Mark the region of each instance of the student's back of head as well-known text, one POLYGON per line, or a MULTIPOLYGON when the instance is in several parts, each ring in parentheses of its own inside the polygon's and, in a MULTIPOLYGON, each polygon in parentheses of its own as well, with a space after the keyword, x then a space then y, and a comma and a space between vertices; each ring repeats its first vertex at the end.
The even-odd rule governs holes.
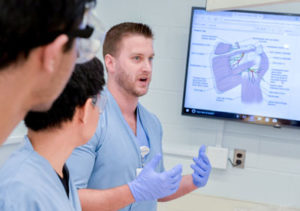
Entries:
POLYGON ((48 129, 56 129, 61 127, 62 123, 69 121, 72 121, 75 111, 76 107, 80 107, 84 105, 88 98, 95 97, 101 92, 105 83, 104 76, 103 66, 99 59, 95 58, 87 63, 81 64, 77 64, 73 73, 63 92, 53 104, 49 111, 45 112, 30 112, 26 115, 25 119, 25 123, 28 128, 36 132, 41 131, 48 129))
POLYGON ((23 0, 19 1, 15 0, 0 0, 0 91, 0 144, 5 140, 13 129, 24 117, 29 110, 41 111, 45 111, 49 109, 54 101, 62 91, 74 68, 74 65, 78 55, 75 38, 80 38, 87 39, 93 34, 93 26, 90 26, 83 20, 96 3, 96 0, 23 0))
MULTIPOLYGON (((78 28, 82 20, 85 8, 86 2, 93 2, 90 0, 24 0, 20 1, 16 0, 0 0, 0 29, 0 71, 4 67, 20 59, 26 59, 30 51, 36 47, 45 45, 51 43, 59 34, 69 34, 78 28)), ((71 37, 65 47, 66 51, 70 49, 73 42, 73 37, 71 37)))

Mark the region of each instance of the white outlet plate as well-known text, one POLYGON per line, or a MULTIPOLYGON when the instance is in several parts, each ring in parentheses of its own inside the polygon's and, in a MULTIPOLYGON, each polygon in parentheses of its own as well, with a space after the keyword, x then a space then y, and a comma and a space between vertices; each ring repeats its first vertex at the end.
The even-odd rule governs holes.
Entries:
POLYGON ((206 152, 207 155, 209 159, 212 166, 212 168, 222 169, 226 169, 227 168, 228 152, 228 148, 216 147, 208 146, 206 152))

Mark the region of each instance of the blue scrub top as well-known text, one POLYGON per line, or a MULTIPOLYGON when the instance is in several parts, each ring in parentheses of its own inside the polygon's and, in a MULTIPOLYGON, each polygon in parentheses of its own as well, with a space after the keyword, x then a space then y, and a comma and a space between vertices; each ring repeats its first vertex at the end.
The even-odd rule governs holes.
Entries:
MULTIPOLYGON (((145 163, 149 162, 157 153, 162 154, 162 130, 161 125, 157 117, 148 111, 140 104, 138 104, 137 111, 137 116, 139 117, 141 125, 138 128, 136 137, 123 116, 121 111, 116 101, 109 91, 105 89, 104 94, 107 94, 107 103, 104 112, 101 114, 96 132, 92 139, 86 144, 75 149, 67 162, 70 173, 73 177, 75 183, 78 188, 104 189, 111 188, 127 184, 136 178, 136 169, 142 167, 142 162, 140 148, 140 144, 137 140, 137 136, 144 136, 141 140, 142 145, 146 139, 149 144, 150 152, 145 159, 145 163), (140 130, 142 125, 145 134, 140 130)), ((122 209, 122 211, 135 210, 148 210, 146 211, 156 210, 156 201, 148 201, 144 202, 134 203, 122 209)), ((159 164, 156 170, 160 172, 164 170, 163 159, 159 164)))
POLYGON ((136 133, 137 133, 136 137, 138 142, 140 146, 145 146, 149 147, 149 143, 148 138, 144 129, 141 121, 140 118, 139 112, 137 112, 137 129, 136 133))
POLYGON ((25 137, 25 145, 11 155, 11 156, 0 170, 0 210, 3 211, 55 211, 81 211, 81 208, 77 190, 74 186, 70 174, 69 185, 69 199, 66 193, 64 187, 57 174, 48 161, 37 153, 33 148, 28 138, 25 137))

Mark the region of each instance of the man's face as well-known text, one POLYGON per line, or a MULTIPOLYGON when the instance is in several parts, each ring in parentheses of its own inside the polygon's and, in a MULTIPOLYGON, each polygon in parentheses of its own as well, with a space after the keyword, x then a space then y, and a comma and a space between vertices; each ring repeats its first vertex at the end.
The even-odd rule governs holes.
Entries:
POLYGON ((141 35, 131 35, 123 38, 120 44, 118 52, 116 58, 115 56, 116 61, 115 80, 118 85, 129 94, 133 96, 138 97, 145 95, 147 93, 151 79, 152 73, 152 62, 154 55, 153 46, 153 42, 152 38, 147 38, 141 35))

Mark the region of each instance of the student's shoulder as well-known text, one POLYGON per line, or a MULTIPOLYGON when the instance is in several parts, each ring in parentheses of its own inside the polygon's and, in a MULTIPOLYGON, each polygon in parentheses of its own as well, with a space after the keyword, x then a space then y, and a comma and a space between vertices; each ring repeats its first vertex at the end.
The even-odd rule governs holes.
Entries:
POLYGON ((1 171, 0 174, 0 210, 17 210, 19 211, 24 210, 43 210, 41 202, 47 197, 46 190, 50 190, 46 183, 49 182, 47 178, 49 177, 42 166, 42 165, 37 163, 34 158, 28 154, 23 161, 19 161, 19 157, 14 157, 9 160, 1 171), (18 159, 18 163, 14 162, 18 159), (1 209, 1 206, 5 208, 1 209))
MULTIPOLYGON (((0 210, 25 210, 26 204, 32 203, 30 204, 37 206, 38 200, 40 196, 34 187, 27 182, 24 182, 24 180, 20 180, 16 177, 14 177, 8 180, 1 181, 0 185, 0 210)), ((36 182, 34 180, 30 182, 33 184, 36 182)))
POLYGON ((32 152, 26 151, 23 146, 22 148, 21 148, 13 153, 3 165, 0 170, 0 183, 6 179, 7 178, 12 179, 20 174, 20 170, 21 172, 22 170, 30 158, 32 154, 32 152))
POLYGON ((0 185, 4 185, 7 187, 11 186, 13 187, 17 184, 24 184, 24 186, 29 186, 34 187, 36 183, 35 184, 35 179, 44 175, 44 168, 45 164, 43 160, 36 155, 38 153, 31 151, 21 149, 17 151, 8 159, 0 170, 0 185))
MULTIPOLYGON (((10 182, 7 186, 2 184, 0 187, 1 191, 0 192, 0 210, 7 211, 17 211, 40 210, 49 210, 48 207, 52 205, 47 202, 50 200, 45 200, 45 197, 39 192, 34 188, 32 188, 29 184, 18 181, 10 181, 10 182)), ((32 181, 33 184, 36 181, 32 181)))

